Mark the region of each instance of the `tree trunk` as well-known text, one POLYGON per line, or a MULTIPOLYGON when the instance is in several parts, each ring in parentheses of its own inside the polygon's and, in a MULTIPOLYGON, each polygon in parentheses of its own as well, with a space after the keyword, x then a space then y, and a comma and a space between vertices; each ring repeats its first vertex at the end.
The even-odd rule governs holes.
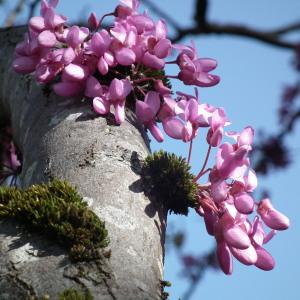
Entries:
POLYGON ((62 99, 53 93, 47 94, 41 86, 37 85, 31 75, 17 75, 10 69, 15 45, 22 37, 25 27, 0 30, 0 117, 10 119, 15 141, 23 154, 23 170, 21 174, 21 184, 24 188, 36 183, 46 182, 53 178, 64 179, 76 186, 79 192, 88 202, 90 207, 105 223, 109 233, 111 256, 95 262, 72 264, 64 250, 44 236, 26 232, 21 225, 7 220, 2 220, 0 232, 0 299, 40 299, 46 295, 53 299, 58 299, 58 294, 69 288, 90 292, 95 299, 160 299, 160 281, 162 277, 163 259, 163 249, 166 214, 161 210, 155 210, 148 198, 144 195, 139 173, 139 159, 145 158, 149 152, 148 140, 142 128, 137 124, 134 114, 128 110, 126 121, 120 126, 114 125, 113 118, 100 117, 93 112, 90 104, 79 99, 62 99))

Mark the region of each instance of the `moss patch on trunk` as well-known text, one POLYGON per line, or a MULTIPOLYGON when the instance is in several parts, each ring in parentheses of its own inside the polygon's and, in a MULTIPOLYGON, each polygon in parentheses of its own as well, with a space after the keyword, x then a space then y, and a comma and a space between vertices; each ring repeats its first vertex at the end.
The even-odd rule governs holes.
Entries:
POLYGON ((88 291, 85 293, 80 292, 74 289, 68 289, 64 291, 59 295, 59 300, 92 300, 94 299, 92 295, 91 295, 89 291, 88 291))
POLYGON ((23 191, 17 188, 0 187, 0 217, 5 218, 13 218, 19 221, 29 230, 36 231, 56 240, 69 251, 69 255, 72 262, 87 261, 99 258, 101 249, 109 245, 108 233, 103 222, 92 211, 88 209, 87 204, 78 193, 75 188, 65 181, 54 180, 46 184, 34 185, 23 191))
POLYGON ((161 204, 171 213, 186 215, 188 214, 188 208, 195 208, 197 204, 197 194, 198 188, 197 183, 194 182, 194 176, 190 171, 190 167, 184 158, 176 156, 175 154, 169 153, 162 151, 158 151, 148 156, 145 160, 143 167, 143 179, 146 192, 149 192, 151 196, 154 196, 156 202, 161 204))

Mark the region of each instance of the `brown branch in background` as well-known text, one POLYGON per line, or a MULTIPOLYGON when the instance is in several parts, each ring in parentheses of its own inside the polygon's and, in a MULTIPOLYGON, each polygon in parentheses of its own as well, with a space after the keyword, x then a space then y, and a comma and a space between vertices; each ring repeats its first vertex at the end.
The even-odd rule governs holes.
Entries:
POLYGON ((17 17, 22 11, 24 7, 26 0, 19 0, 15 6, 15 8, 10 12, 5 21, 4 24, 5 27, 9 27, 13 26, 15 22, 17 17))
POLYGON ((29 8, 28 21, 29 23, 30 18, 33 17, 35 10, 37 6, 40 2, 42 0, 34 0, 30 3, 29 8))
MULTIPOLYGON (((256 29, 241 25, 227 24, 220 24, 211 22, 206 24, 205 30, 198 27, 191 27, 179 30, 173 39, 172 38, 173 42, 177 42, 183 38, 190 35, 197 35, 201 34, 205 35, 212 34, 224 34, 249 38, 266 43, 271 45, 276 46, 283 48, 295 50, 298 46, 298 43, 286 41, 281 38, 281 34, 276 34, 272 31, 261 31, 256 29)), ((288 33, 285 28, 286 33, 288 33)))
POLYGON ((195 265, 191 268, 193 269, 192 274, 190 274, 191 277, 190 284, 180 299, 185 300, 189 300, 196 289, 197 285, 199 284, 206 272, 209 268, 215 269, 219 269, 217 261, 216 253, 216 249, 212 249, 207 253, 195 260, 195 265))
POLYGON ((278 138, 280 138, 282 139, 287 135, 293 131, 295 123, 297 122, 300 117, 300 109, 296 111, 290 116, 290 117, 288 121, 282 129, 280 133, 278 134, 278 138))
POLYGON ((177 42, 190 35, 199 35, 224 34, 249 38, 266 43, 267 44, 283 48, 294 50, 298 48, 298 43, 286 41, 282 38, 282 35, 289 33, 293 31, 300 30, 300 22, 293 23, 274 30, 265 31, 246 26, 233 24, 220 24, 207 21, 207 11, 208 1, 198 0, 196 3, 196 11, 197 17, 195 16, 196 25, 194 26, 183 28, 178 24, 176 20, 171 17, 157 6, 153 4, 151 0, 141 0, 157 15, 163 18, 175 29, 176 33, 172 40, 173 42, 177 42), (203 8, 203 13, 198 11, 203 8))
POLYGON ((195 10, 194 19, 199 28, 201 28, 205 30, 207 22, 207 18, 208 2, 207 0, 198 0, 196 1, 195 10))
POLYGON ((292 32, 293 31, 300 30, 300 22, 298 21, 293 23, 292 23, 288 25, 281 27, 276 30, 273 30, 272 34, 275 35, 280 35, 292 32))

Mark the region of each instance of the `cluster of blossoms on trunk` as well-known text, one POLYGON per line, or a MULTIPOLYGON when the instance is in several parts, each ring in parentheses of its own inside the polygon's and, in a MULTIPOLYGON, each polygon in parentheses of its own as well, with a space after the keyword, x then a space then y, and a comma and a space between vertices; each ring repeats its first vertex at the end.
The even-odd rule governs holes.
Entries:
MULTIPOLYGON (((231 132, 227 132, 226 135, 234 140, 233 144, 226 142, 218 146, 215 165, 211 168, 201 170, 197 178, 198 180, 205 172, 209 172, 209 182, 205 185, 199 185, 199 192, 198 196, 199 206, 196 211, 204 218, 207 231, 209 234, 215 237, 217 244, 217 254, 219 263, 221 268, 225 274, 231 274, 233 269, 232 256, 245 265, 254 265, 259 268, 266 271, 274 269, 275 261, 269 252, 264 248, 264 244, 268 243, 277 231, 286 230, 289 226, 289 219, 284 215, 273 207, 270 200, 266 198, 258 202, 253 197, 252 193, 257 186, 257 178, 255 172, 250 165, 249 152, 251 152, 254 133, 252 127, 246 127, 241 133, 231 132), (255 210, 257 214, 251 222, 249 217, 255 210), (265 228, 269 228, 268 233, 265 228)), ((210 152, 210 145, 208 152, 210 152)))
POLYGON ((12 136, 12 128, 8 127, 0 127, 0 185, 5 184, 11 186, 18 185, 18 175, 21 171, 22 164, 21 163, 21 156, 13 141, 12 136))
POLYGON ((167 80, 176 79, 187 85, 198 87, 210 87, 219 83, 220 78, 210 73, 218 66, 214 59, 198 57, 194 44, 188 45, 173 44, 167 37, 167 25, 162 19, 156 22, 146 13, 138 13, 139 0, 122 0, 113 12, 105 15, 100 19, 93 12, 88 19, 89 27, 68 26, 66 17, 54 12, 59 0, 41 1, 41 16, 31 18, 24 40, 17 45, 13 65, 14 71, 25 74, 33 72, 37 82, 44 84, 51 84, 56 94, 65 97, 82 96, 87 98, 96 113, 103 115, 114 113, 116 123, 120 124, 124 121, 126 106, 134 109, 138 119, 159 143, 164 140, 164 132, 169 137, 191 143, 187 161, 190 161, 193 140, 197 137, 199 130, 207 128, 206 138, 208 149, 205 161, 195 181, 208 177, 208 183, 198 183, 198 205, 195 211, 204 218, 208 234, 215 236, 217 244, 217 254, 221 269, 227 274, 232 274, 232 255, 243 264, 256 266, 264 270, 271 270, 274 266, 274 260, 264 247, 277 231, 287 229, 289 225, 289 219, 274 208, 268 198, 259 202, 255 201, 252 194, 257 185, 256 173, 251 169, 249 156, 254 134, 252 127, 247 127, 240 133, 227 131, 226 128, 230 123, 223 109, 199 102, 198 91, 191 95, 183 92, 172 92, 167 80), (173 75, 165 75, 165 64, 175 64, 178 68, 178 73, 173 75), (216 163, 210 168, 206 167, 212 148, 216 149, 216 163), (109 16, 114 17, 113 25, 107 29, 102 26, 103 19, 109 16), (251 221, 248 216, 255 210, 258 215, 251 221), (222 142, 224 136, 234 142, 222 142), (166 59, 171 55, 176 56, 172 61, 166 59), (265 232, 267 227, 271 228, 269 232, 265 232), (157 123, 162 123, 162 128, 157 123))

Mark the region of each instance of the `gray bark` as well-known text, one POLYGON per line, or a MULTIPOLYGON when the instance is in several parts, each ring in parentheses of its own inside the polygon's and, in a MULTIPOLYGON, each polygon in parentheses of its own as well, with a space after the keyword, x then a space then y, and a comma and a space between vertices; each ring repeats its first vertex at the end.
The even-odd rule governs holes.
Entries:
POLYGON ((21 226, 10 221, 1 221, 0 238, 0 299, 25 299, 29 297, 38 298, 49 295, 51 299, 57 299, 57 294, 70 287, 84 291, 88 289, 96 299, 159 299, 163 264, 163 247, 165 228, 165 213, 154 208, 148 198, 144 195, 140 178, 138 174, 139 160, 145 158, 149 152, 148 141, 144 131, 138 125, 132 112, 127 111, 126 121, 120 126, 113 125, 113 118, 100 117, 92 112, 90 104, 77 99, 62 99, 52 93, 48 96, 44 94, 41 86, 37 85, 32 76, 15 74, 10 68, 15 45, 22 37, 25 27, 0 30, 0 116, 10 118, 14 133, 14 139, 23 154, 23 170, 21 176, 22 187, 27 187, 35 183, 47 182, 52 178, 65 179, 77 187, 79 192, 88 202, 92 210, 104 221, 109 232, 111 255, 110 259, 104 258, 98 262, 71 264, 64 250, 44 236, 25 232, 21 226))

